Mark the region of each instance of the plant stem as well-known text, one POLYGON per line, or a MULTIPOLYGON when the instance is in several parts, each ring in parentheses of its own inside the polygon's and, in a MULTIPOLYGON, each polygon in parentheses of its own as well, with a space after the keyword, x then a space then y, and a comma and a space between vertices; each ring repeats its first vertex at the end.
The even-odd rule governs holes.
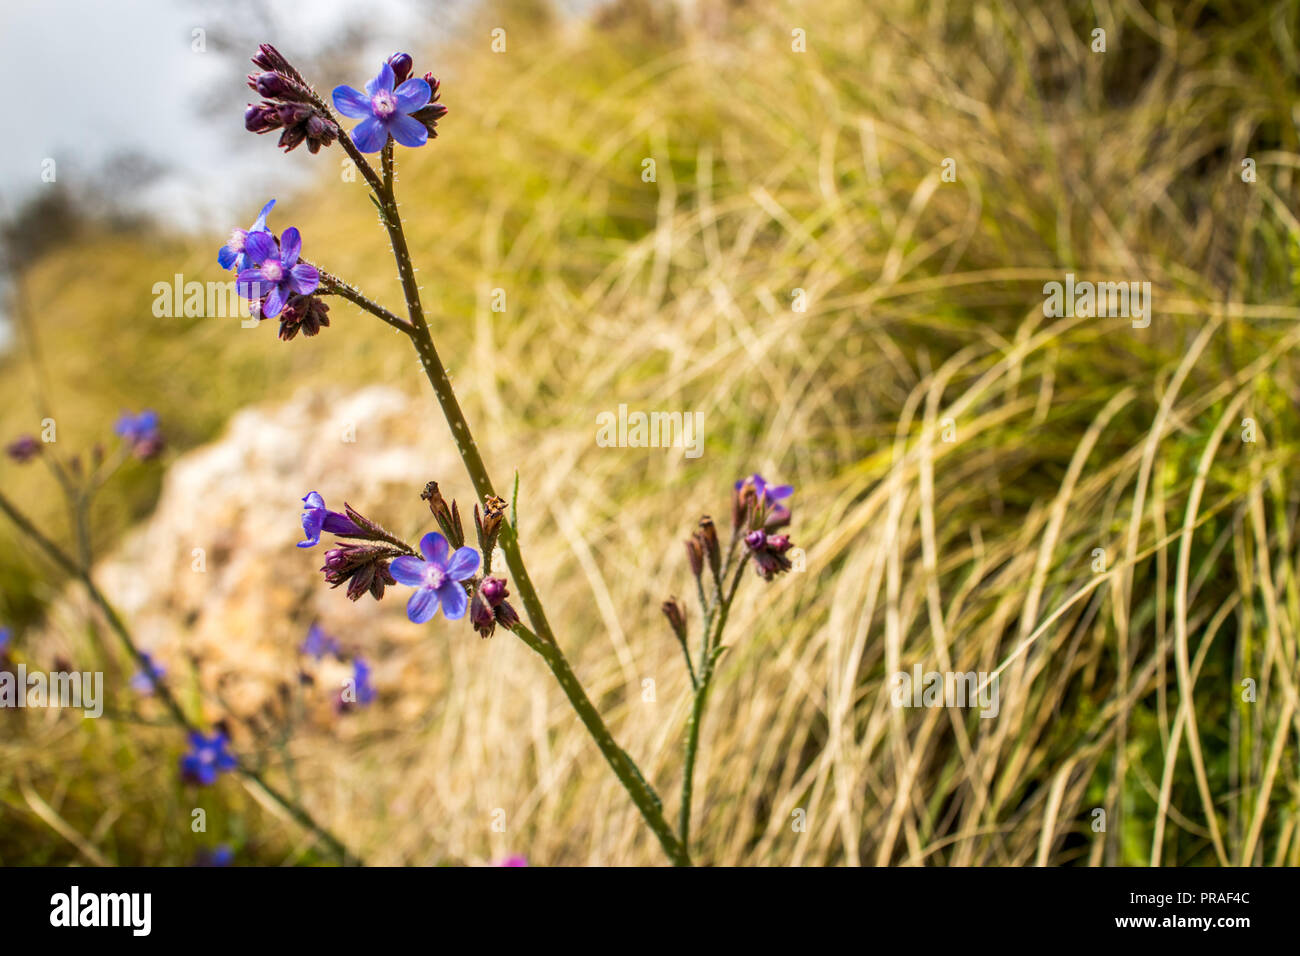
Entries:
MULTIPOLYGON (((148 662, 119 615, 93 581, 88 567, 79 564, 40 532, 30 520, 12 504, 6 496, 0 493, 0 508, 25 536, 38 546, 61 570, 80 581, 138 666, 147 671, 148 662)), ((352 866, 364 865, 362 860, 351 853, 342 842, 313 818, 305 808, 282 794, 268 783, 262 775, 241 763, 235 771, 259 787, 298 823, 321 839, 341 863, 352 866)), ((200 732, 199 728, 189 720, 168 686, 160 681, 154 681, 154 689, 175 723, 191 733, 200 732)))
POLYGON ((679 809, 678 838, 689 851, 690 825, 693 795, 694 770, 697 758, 701 726, 718 656, 722 647, 721 640, 742 573, 748 561, 748 553, 742 558, 736 568, 725 598, 721 584, 727 578, 734 560, 735 534, 720 579, 715 582, 715 597, 711 606, 705 610, 705 631, 701 639, 701 657, 699 678, 695 685, 691 712, 687 725, 681 801, 679 809))
MULTIPOLYGON (((555 639, 539 597, 524 564, 514 520, 501 525, 499 541, 533 631, 520 625, 513 629, 547 663, 573 707, 674 865, 691 865, 685 847, 676 838, 663 813, 661 801, 627 753, 614 740, 605 723, 586 694, 555 639)), ((431 336, 419 294, 419 290, 393 188, 393 142, 390 138, 382 153, 382 179, 375 190, 398 269, 412 330, 408 333, 449 426, 458 451, 478 497, 483 501, 496 494, 485 464, 431 336)))

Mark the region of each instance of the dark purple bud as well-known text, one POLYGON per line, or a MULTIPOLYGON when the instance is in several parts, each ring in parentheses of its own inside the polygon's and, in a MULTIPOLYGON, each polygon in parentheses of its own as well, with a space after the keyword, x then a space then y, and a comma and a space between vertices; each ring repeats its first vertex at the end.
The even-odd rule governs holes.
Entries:
POLYGON ((396 53, 388 58, 387 62, 393 71, 396 84, 400 84, 410 77, 413 66, 413 61, 410 55, 405 53, 396 53))
POLYGON ((479 594, 475 594, 471 601, 470 612, 470 618, 475 631, 485 638, 492 636, 496 625, 494 609, 479 594))
POLYGON ((700 541, 697 536, 693 536, 685 541, 685 545, 691 570, 694 577, 699 578, 703 570, 704 562, 704 558, 703 549, 700 541))
POLYGON ((282 125, 277 108, 273 105, 268 103, 247 106, 245 113, 245 124, 248 131, 258 134, 262 134, 281 127, 282 125))
POLYGON ((721 558, 719 541, 716 529, 711 517, 706 515, 701 518, 697 534, 704 553, 715 580, 721 577, 721 558))
POLYGON ((32 435, 23 435, 6 446, 6 454, 13 460, 19 463, 27 463, 37 456, 41 450, 40 442, 32 435))
POLYGON ((687 634, 687 622, 682 609, 675 598, 671 598, 662 604, 661 608, 678 640, 684 642, 687 634))
POLYGON ((487 603, 493 607, 499 606, 509 594, 505 580, 501 578, 489 577, 482 582, 479 592, 487 603))
POLYGON ((766 548, 767 536, 763 530, 755 530, 746 534, 744 540, 746 545, 752 551, 758 551, 766 548))
POLYGON ((295 101, 308 101, 307 93, 293 81, 280 73, 272 72, 265 72, 248 78, 249 86, 262 96, 268 99, 275 99, 295 101))
POLYGON ((511 630, 520 623, 520 618, 508 601, 503 601, 494 608, 496 623, 507 630, 511 630))

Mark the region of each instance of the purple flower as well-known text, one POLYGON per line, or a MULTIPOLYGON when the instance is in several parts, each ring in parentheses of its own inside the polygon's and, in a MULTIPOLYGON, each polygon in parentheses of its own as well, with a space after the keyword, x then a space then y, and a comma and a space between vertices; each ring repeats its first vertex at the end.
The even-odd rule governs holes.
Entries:
POLYGON ((364 93, 343 84, 333 90, 332 96, 335 107, 345 116, 363 121, 353 129, 351 136, 358 149, 367 153, 376 152, 384 147, 390 134, 400 145, 413 148, 425 145, 430 135, 425 124, 409 115, 429 104, 432 92, 429 82, 420 78, 407 79, 395 88, 396 75, 392 66, 385 61, 376 78, 367 83, 364 93))
POLYGON ((146 460, 155 457, 163 448, 163 439, 158 424, 158 417, 155 411, 147 409, 136 415, 125 413, 115 423, 114 430, 131 448, 136 457, 146 460))
POLYGON ((210 850, 206 849, 201 849, 196 856, 194 866, 199 867, 226 867, 232 865, 234 857, 234 850, 227 844, 220 844, 210 850))
POLYGON ((220 773, 234 770, 238 766, 235 757, 226 749, 228 740, 224 732, 218 731, 209 738, 198 732, 192 732, 189 737, 191 750, 182 756, 180 763, 181 776, 187 782, 204 786, 212 785, 220 773))
POLYGON ((323 530, 333 534, 348 535, 360 534, 360 529, 347 515, 328 510, 321 495, 313 491, 302 499, 305 505, 302 522, 306 539, 298 543, 298 547, 312 547, 319 543, 320 536, 323 530))
POLYGON ((501 867, 529 867, 527 859, 521 855, 512 855, 494 865, 501 867))
POLYGON ((144 662, 145 666, 130 679, 129 684, 132 689, 139 693, 148 695, 154 692, 157 684, 165 674, 165 670, 162 666, 157 664, 149 654, 142 652, 141 656, 144 662))
POLYGON ((354 703, 358 706, 366 706, 375 700, 377 693, 370 681, 372 671, 367 662, 362 657, 355 657, 353 663, 353 687, 355 700, 348 703, 354 703))
POLYGON ((340 648, 338 640, 327 634, 318 624, 312 623, 306 638, 299 649, 301 653, 318 661, 328 654, 336 656, 340 655, 340 648))
POLYGON ((6 446, 6 454, 14 461, 20 463, 27 463, 40 453, 41 445, 33 435, 23 435, 6 446))
POLYGON ((0 658, 4 657, 7 653, 12 640, 12 630, 8 627, 0 627, 0 658))
POLYGON ((420 549, 426 560, 422 561, 414 556, 405 555, 392 560, 390 572, 399 583, 417 588, 407 605, 409 619, 416 624, 425 623, 437 613, 440 605, 446 617, 452 620, 460 619, 466 612, 468 601, 464 588, 459 582, 472 576, 479 567, 479 554, 472 547, 462 547, 449 554, 450 546, 443 535, 431 531, 420 540, 420 549))
POLYGON ((735 487, 737 495, 736 500, 738 504, 746 484, 754 489, 758 509, 767 513, 763 524, 769 528, 775 529, 789 523, 791 515, 789 506, 780 500, 791 497, 794 488, 790 485, 775 486, 767 484, 760 474, 755 473, 749 477, 736 482, 735 487))
POLYGON ((238 274, 238 285, 241 297, 252 299, 264 299, 259 312, 263 318, 276 318, 292 295, 308 295, 319 286, 319 274, 315 267, 298 261, 301 250, 301 236, 295 226, 284 231, 277 251, 273 235, 266 232, 250 232, 245 241, 245 254, 250 261, 259 265, 241 270, 238 274))
POLYGON ((233 267, 238 271, 242 271, 250 266, 260 265, 260 261, 254 262, 250 260, 246 249, 248 237, 254 233, 272 234, 266 226, 266 219, 276 200, 272 199, 264 206, 255 223, 247 230, 235 229, 227 243, 219 250, 218 261, 221 267, 228 270, 233 267))

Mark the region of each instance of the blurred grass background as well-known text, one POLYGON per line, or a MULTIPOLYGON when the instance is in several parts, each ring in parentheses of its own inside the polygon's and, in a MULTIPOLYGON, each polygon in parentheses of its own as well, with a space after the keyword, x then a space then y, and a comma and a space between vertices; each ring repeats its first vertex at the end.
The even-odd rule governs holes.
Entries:
MULTIPOLYGON (((704 3, 685 13, 643 0, 621 0, 574 24, 533 3, 488 6, 465 37, 415 50, 417 71, 453 72, 441 135, 428 149, 399 152, 399 193, 435 334, 500 486, 519 469, 525 552, 561 641, 622 742, 675 809, 687 684, 657 604, 690 590, 679 543, 700 512, 724 513, 731 481, 753 470, 796 485, 794 537, 808 552, 807 572, 744 589, 706 728, 696 788, 700 859, 725 864, 1300 864, 1297 573, 1295 293, 1297 3, 704 3), (890 708, 888 674, 913 668, 992 671, 1007 661, 996 720, 965 711, 890 708), (624 402, 634 408, 704 411, 705 456, 595 447, 595 416, 624 402), (1143 330, 1122 319, 1045 319, 1042 286, 1069 273, 1099 281, 1150 281, 1155 319, 1143 330), (506 27, 508 53, 489 51, 491 27, 506 27), (658 704, 644 706, 639 679, 656 679, 658 704), (1106 53, 1089 49, 1096 26, 1106 29, 1106 53), (491 312, 492 289, 505 289, 507 311, 491 312), (1255 159, 1258 181, 1241 181, 1243 158, 1255 159), (939 179, 946 157, 956 159, 957 182, 939 179)), ((655 863, 659 852, 537 663, 509 643, 438 623, 393 654, 433 655, 405 693, 424 701, 417 721, 380 702, 352 734, 317 733, 293 744, 306 803, 372 862, 480 861, 520 851, 538 863, 655 863), (509 807, 509 838, 490 831, 492 808, 509 807)), ((336 302, 323 335, 286 343, 227 319, 154 319, 151 286, 172 276, 220 280, 214 257, 229 224, 198 240, 138 230, 82 235, 43 254, 21 276, 42 361, 22 343, 0 365, 3 434, 39 430, 38 384, 56 411, 60 447, 89 446, 124 408, 157 407, 175 455, 217 439, 237 409, 288 402, 304 384, 392 383, 428 414, 412 432, 445 443, 445 427, 404 343, 376 321, 336 302)), ((301 835, 229 781, 193 800, 173 782, 178 735, 132 722, 27 716, 6 719, 0 750, 0 862, 188 863, 195 853, 189 807, 210 806, 244 863, 316 860, 301 835)), ((319 188, 277 206, 272 225, 302 229, 305 255, 395 307, 402 299, 363 186, 341 182, 338 148, 321 154, 319 188)), ((3 613, 35 661, 44 616, 65 585, 5 526, 0 551, 3 613)), ((133 465, 102 499, 96 519, 100 554, 151 513, 166 479, 160 469, 133 465)), ((3 486, 60 533, 67 525, 43 471, 3 464, 3 486)), ((267 622, 266 641, 294 641, 312 618, 305 600, 287 621, 267 622)), ((378 627, 409 628, 392 598, 378 627)), ((173 640, 182 649, 195 622, 177 618, 173 640)), ((431 476, 467 495, 459 470, 431 476)), ((406 493, 372 508, 401 515, 406 493)), ((59 636, 90 654, 86 633, 59 636)), ((293 37, 268 37, 290 56, 293 37)))

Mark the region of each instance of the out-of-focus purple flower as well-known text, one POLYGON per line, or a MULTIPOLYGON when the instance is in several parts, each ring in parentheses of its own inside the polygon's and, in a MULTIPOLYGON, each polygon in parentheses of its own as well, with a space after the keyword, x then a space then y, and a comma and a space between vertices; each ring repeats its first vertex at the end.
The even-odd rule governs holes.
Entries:
POLYGON ((144 667, 129 679, 129 686, 138 693, 147 695, 155 692, 158 683, 165 675, 165 669, 154 661, 150 654, 143 651, 140 655, 144 662, 144 667))
POLYGON ((227 750, 228 740, 224 732, 217 731, 210 737, 205 737, 202 733, 192 732, 189 737, 191 750, 181 757, 180 766, 182 779, 189 783, 204 786, 212 785, 220 773, 234 770, 237 766, 237 759, 227 750))
POLYGON ((161 452, 164 442, 158 423, 158 416, 154 410, 146 409, 135 415, 126 412, 115 422, 114 430, 131 448, 136 457, 143 460, 154 458, 161 452))
POLYGON ((345 693, 341 692, 339 702, 339 710, 345 710, 355 707, 367 706, 377 698, 377 692, 371 682, 372 669, 364 659, 358 656, 353 659, 352 695, 354 699, 348 700, 345 693))
POLYGON ((8 627, 0 627, 0 659, 6 656, 12 642, 12 630, 8 627))
POLYGON ((13 460, 19 463, 27 463, 37 456, 41 450, 41 443, 33 436, 29 434, 21 436, 6 446, 6 454, 13 460))
POLYGON ((791 516, 790 507, 782 501, 792 495, 794 488, 790 485, 769 485, 759 473, 754 474, 736 482, 733 498, 733 520, 742 517, 748 500, 748 496, 753 493, 755 509, 764 516, 763 525, 770 529, 776 529, 789 523, 791 516))
POLYGON ((449 544, 442 534, 430 532, 420 540, 420 549, 426 560, 407 555, 394 559, 389 570, 399 583, 417 588, 407 604, 408 618, 415 623, 425 623, 436 614, 440 606, 448 619, 455 620, 464 616, 468 605, 468 599, 463 586, 459 583, 475 573, 479 565, 479 553, 471 547, 462 547, 451 553, 449 544))
POLYGON ((395 87, 396 74, 392 65, 385 61, 376 77, 367 83, 364 94, 350 86, 340 85, 333 90, 332 96, 335 107, 346 117, 363 120, 351 131, 352 140, 360 151, 367 153, 377 152, 384 147, 390 134, 400 145, 412 148, 425 145, 430 132, 424 123, 410 115, 429 105, 433 93, 427 80, 416 78, 408 79, 395 87))
POLYGON ((754 560, 757 573, 766 580, 771 581, 776 574, 791 570, 792 564, 785 554, 792 546, 789 536, 784 534, 772 535, 761 529, 756 529, 745 535, 744 542, 754 560))
POLYGON ((319 274, 315 267, 299 261, 301 249, 301 236, 295 226, 284 231, 277 251, 274 238, 270 233, 250 233, 245 240, 245 253, 251 262, 260 264, 240 271, 237 278, 239 294, 246 299, 262 300, 260 311, 261 317, 272 318, 278 317, 291 296, 311 294, 319 286, 319 274))
POLYGON ((203 848, 197 853, 194 865, 198 867, 227 867, 232 865, 234 858, 234 852, 229 844, 220 844, 210 849, 203 848))
POLYGON ((277 201, 272 198, 262 209, 255 223, 247 230, 235 229, 226 244, 219 250, 218 261, 221 267, 228 270, 233 268, 240 272, 251 266, 260 265, 260 261, 250 261, 246 248, 248 237, 254 233, 264 233, 270 236, 270 231, 266 225, 267 216, 277 201))
POLYGON ((529 863, 525 857, 521 855, 512 855, 500 861, 495 865, 499 867, 528 867, 529 863))
POLYGON ((298 543, 299 548, 312 547, 319 543, 322 530, 333 534, 350 535, 358 534, 362 531, 347 515, 328 510, 321 495, 314 491, 303 497, 304 509, 301 520, 306 539, 298 543))
POLYGON ((328 634, 317 623, 313 623, 309 629, 307 636, 299 649, 301 653, 318 661, 327 655, 339 656, 341 652, 340 646, 337 640, 328 634))

